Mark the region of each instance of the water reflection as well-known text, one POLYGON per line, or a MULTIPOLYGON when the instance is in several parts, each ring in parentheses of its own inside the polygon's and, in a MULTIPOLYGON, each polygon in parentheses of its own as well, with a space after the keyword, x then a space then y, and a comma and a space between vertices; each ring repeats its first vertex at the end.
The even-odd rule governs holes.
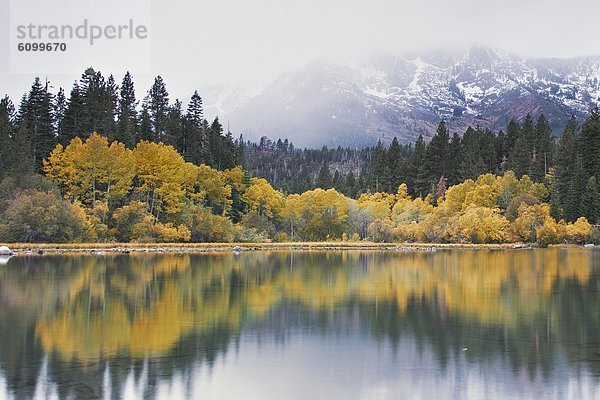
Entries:
POLYGON ((549 249, 508 251, 474 250, 399 253, 385 252, 262 252, 241 254, 78 256, 15 257, 0 268, 0 395, 18 398, 166 398, 396 398, 400 396, 460 398, 507 397, 595 398, 600 380, 600 253, 585 249, 549 249))

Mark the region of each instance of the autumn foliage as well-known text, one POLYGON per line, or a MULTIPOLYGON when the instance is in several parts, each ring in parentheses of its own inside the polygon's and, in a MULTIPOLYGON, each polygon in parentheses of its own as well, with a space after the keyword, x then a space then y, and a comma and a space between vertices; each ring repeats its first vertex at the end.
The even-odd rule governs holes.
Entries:
POLYGON ((486 174, 451 187, 435 196, 411 198, 405 183, 399 186, 396 193, 363 193, 356 199, 349 198, 333 189, 317 189, 287 196, 276 190, 264 179, 250 177, 239 167, 222 171, 207 166, 188 163, 172 146, 141 140, 133 150, 93 133, 86 141, 76 137, 65 147, 58 145, 44 162, 45 175, 58 186, 65 200, 56 199, 56 195, 25 192, 19 194, 19 203, 12 202, 6 212, 10 220, 0 227, 0 234, 6 240, 66 241, 213 242, 289 240, 317 241, 364 240, 379 242, 433 242, 478 243, 535 242, 543 245, 563 242, 582 243, 592 235, 592 227, 584 217, 573 223, 555 220, 547 203, 551 190, 545 184, 534 182, 526 175, 519 179, 510 170, 501 176, 486 174), (29 220, 33 212, 39 225, 29 220))

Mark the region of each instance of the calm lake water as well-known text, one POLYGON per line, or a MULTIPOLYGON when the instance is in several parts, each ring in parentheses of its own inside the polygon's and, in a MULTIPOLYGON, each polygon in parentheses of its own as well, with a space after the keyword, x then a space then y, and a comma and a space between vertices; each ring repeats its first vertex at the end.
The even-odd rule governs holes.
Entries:
POLYGON ((600 398, 600 252, 592 249, 544 249, 536 250, 439 250, 435 252, 289 252, 255 252, 194 255, 18 256, 0 266, 0 398, 197 399, 485 399, 512 398, 589 399, 600 398))

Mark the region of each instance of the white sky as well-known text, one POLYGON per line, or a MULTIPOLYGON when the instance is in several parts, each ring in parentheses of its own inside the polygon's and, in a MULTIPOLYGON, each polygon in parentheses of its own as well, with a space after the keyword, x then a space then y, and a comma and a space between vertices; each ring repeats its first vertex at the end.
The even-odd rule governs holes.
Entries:
MULTIPOLYGON (((379 53, 400 53, 446 47, 459 48, 475 43, 486 44, 525 56, 534 57, 600 55, 600 25, 597 21, 600 10, 600 2, 596 0, 454 0, 229 0, 153 0, 151 5, 152 73, 145 75, 133 72, 139 99, 148 88, 154 75, 163 75, 172 99, 179 97, 186 100, 193 89, 207 85, 240 81, 265 82, 274 78, 280 73, 319 58, 348 59, 379 53)), ((23 92, 29 89, 33 74, 10 74, 9 69, 9 0, 0 0, 0 96, 7 92, 16 103, 23 92)), ((90 53, 86 60, 71 60, 78 70, 82 71, 91 64, 106 75, 113 73, 119 83, 127 67, 116 57, 90 53)), ((72 83, 80 74, 48 75, 55 86, 66 86, 68 93, 72 83)), ((119 13, 119 8, 106 7, 107 16, 119 13)), ((72 0, 79 5, 92 0, 72 0)))

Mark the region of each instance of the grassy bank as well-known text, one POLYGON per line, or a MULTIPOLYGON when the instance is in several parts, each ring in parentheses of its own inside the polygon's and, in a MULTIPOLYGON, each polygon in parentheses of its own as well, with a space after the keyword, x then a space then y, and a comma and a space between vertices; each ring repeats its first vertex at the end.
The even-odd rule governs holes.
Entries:
POLYGON ((42 251, 48 253, 77 252, 95 252, 99 251, 110 252, 189 252, 236 251, 269 250, 422 250, 449 249, 506 249, 528 247, 528 245, 518 244, 451 244, 429 243, 380 243, 358 242, 287 242, 283 243, 76 243, 64 244, 42 243, 14 243, 2 244, 19 253, 42 251))

